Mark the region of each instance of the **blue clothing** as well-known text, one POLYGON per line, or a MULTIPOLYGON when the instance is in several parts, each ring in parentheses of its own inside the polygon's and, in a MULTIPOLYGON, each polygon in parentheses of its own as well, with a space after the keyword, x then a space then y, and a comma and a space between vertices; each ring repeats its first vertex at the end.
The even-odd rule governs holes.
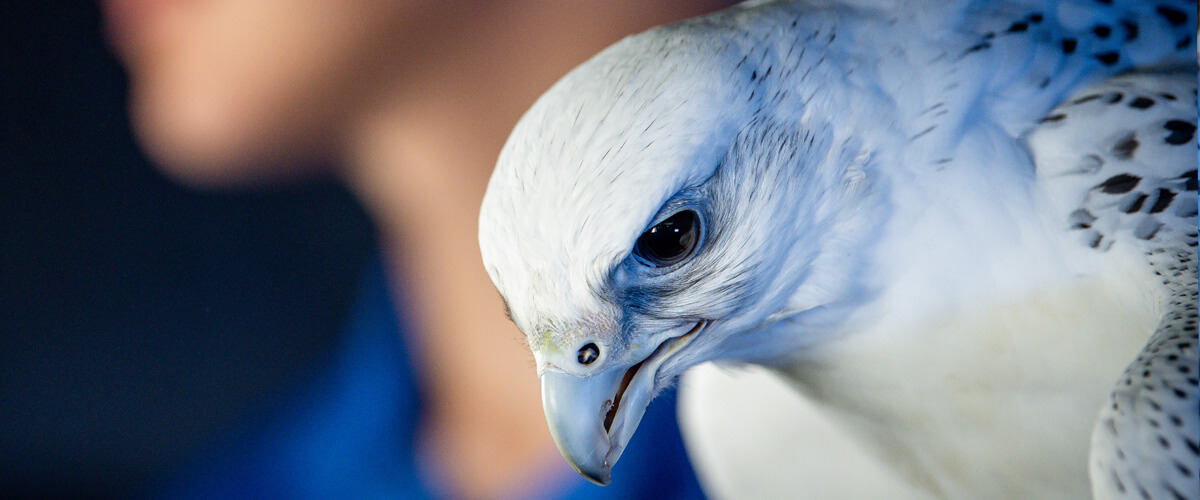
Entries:
MULTIPOLYGON (((416 453, 415 441, 422 402, 411 353, 405 343, 381 263, 369 266, 344 336, 334 357, 267 418, 255 423, 191 465, 155 494, 156 498, 207 499, 222 498, 325 499, 420 499, 445 497, 439 493, 416 453)), ((686 457, 676 420, 673 393, 653 402, 614 472, 612 485, 600 488, 578 476, 548 477, 533 498, 581 500, 622 499, 703 499, 699 486, 686 457)))

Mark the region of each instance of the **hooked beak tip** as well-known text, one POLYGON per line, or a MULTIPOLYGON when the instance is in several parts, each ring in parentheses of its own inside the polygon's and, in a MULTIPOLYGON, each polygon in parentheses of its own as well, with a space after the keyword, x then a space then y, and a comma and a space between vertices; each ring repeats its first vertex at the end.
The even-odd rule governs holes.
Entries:
POLYGON ((543 403, 551 435, 565 459, 577 473, 597 485, 605 486, 611 483, 611 467, 621 456, 629 439, 637 427, 655 390, 655 379, 660 365, 691 340, 708 322, 701 319, 686 333, 663 342, 645 359, 630 366, 605 369, 587 376, 578 376, 556 369, 546 369, 540 373, 543 403))
POLYGON ((608 486, 611 482, 611 467, 603 467, 602 469, 589 471, 575 466, 575 464, 571 464, 575 471, 591 482, 600 486, 608 486))

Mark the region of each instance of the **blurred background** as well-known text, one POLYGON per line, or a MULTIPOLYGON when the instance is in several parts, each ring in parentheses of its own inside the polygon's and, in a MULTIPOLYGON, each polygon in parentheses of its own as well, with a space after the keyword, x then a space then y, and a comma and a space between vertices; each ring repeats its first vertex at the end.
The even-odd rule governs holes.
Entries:
POLYGON ((670 393, 651 406, 607 489, 591 485, 572 472, 554 449, 542 420, 533 362, 479 264, 474 223, 484 183, 506 134, 531 101, 567 70, 624 35, 719 7, 723 2, 414 2, 394 0, 283 2, 114 0, 106 3, 107 20, 95 3, 14 0, 0 6, 3 73, 0 84, 0 493, 13 498, 703 498, 682 448, 670 393))
POLYGON ((0 489, 5 496, 64 497, 127 497, 145 492, 152 482, 233 430, 238 417, 263 412, 324 359, 346 319, 364 266, 373 254, 374 238, 369 221, 349 193, 337 183, 323 180, 250 192, 189 190, 163 178, 142 156, 132 138, 126 113, 124 73, 104 43, 98 7, 91 2, 17 1, 4 2, 0 22, 4 66, 0 82, 0 322, 0 489))

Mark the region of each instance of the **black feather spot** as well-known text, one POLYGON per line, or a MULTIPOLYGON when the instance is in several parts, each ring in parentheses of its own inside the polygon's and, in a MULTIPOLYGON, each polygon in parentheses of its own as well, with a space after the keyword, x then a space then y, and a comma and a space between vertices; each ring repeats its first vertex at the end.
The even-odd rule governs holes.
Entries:
POLYGON ((1089 247, 1094 248, 1099 248, 1100 245, 1103 239, 1103 235, 1099 233, 1095 233, 1092 237, 1091 241, 1089 243, 1089 247))
POLYGON ((1191 142, 1195 132, 1196 126, 1188 122, 1180 120, 1170 120, 1163 127, 1172 133, 1165 139, 1168 144, 1177 145, 1185 144, 1191 142))
POLYGON ((1123 93, 1119 92, 1114 92, 1116 93, 1111 94, 1107 100, 1108 104, 1114 104, 1120 102, 1124 97, 1123 93))
POLYGON ((1027 23, 1023 22, 1015 22, 1009 27, 1007 31, 1011 33, 1015 33, 1024 32, 1028 29, 1027 23))
POLYGON ((969 48, 964 52, 964 55, 983 50, 991 47, 991 44, 987 42, 981 42, 969 48))
POLYGON ((1090 228, 1092 223, 1097 219, 1091 212, 1086 209, 1081 208, 1072 212, 1069 216, 1069 222, 1072 229, 1086 229, 1090 228))
POLYGON ((1072 104, 1080 104, 1088 102, 1097 99, 1102 96, 1098 94, 1091 94, 1089 95, 1083 96, 1072 101, 1072 104))
POLYGON ((1040 23, 1043 19, 1043 15, 1040 13, 1034 13, 1029 16, 1029 21, 1032 23, 1040 23))
POLYGON ((1114 51, 1107 51, 1109 52, 1097 53, 1094 57, 1103 64, 1109 66, 1116 64, 1119 62, 1120 57, 1118 53, 1114 51))
POLYGON ((1113 147, 1113 153, 1117 158, 1125 160, 1132 158, 1139 144, 1136 138, 1136 133, 1132 132, 1129 135, 1119 140, 1113 147))
POLYGON ((1050 115, 1039 121, 1042 123, 1055 122, 1060 121, 1066 118, 1068 116, 1064 113, 1055 113, 1057 114, 1050 115))
POLYGON ((1139 31, 1138 25, 1132 21, 1125 19, 1121 21, 1122 26, 1125 31, 1125 41, 1132 41, 1138 37, 1139 31))
POLYGON ((1169 206, 1176 194, 1172 191, 1164 188, 1161 188, 1157 191, 1158 197, 1154 204, 1150 208, 1149 213, 1159 213, 1165 210, 1169 206))
POLYGON ((1101 24, 1094 27, 1092 31, 1097 37, 1101 39, 1105 39, 1109 37, 1112 31, 1111 26, 1101 24))
POLYGON ((1156 104, 1154 100, 1143 96, 1139 96, 1130 102, 1128 106, 1138 109, 1147 109, 1156 104))
POLYGON ((1106 5, 1110 5, 1112 4, 1112 0, 1095 0, 1099 3, 1106 5))
POLYGON ((1177 26, 1181 25, 1187 22, 1188 16, 1184 11, 1171 7, 1161 5, 1156 8, 1157 12, 1172 25, 1177 26))
POLYGON ((1167 100, 1172 101, 1176 101, 1177 97, 1173 94, 1169 93, 1159 93, 1159 96, 1167 100))
POLYGON ((1197 171, 1198 170, 1194 169, 1187 172, 1179 178, 1185 180, 1185 190, 1190 191, 1197 191, 1197 171))
POLYGON ((1147 240, 1152 239, 1163 226, 1163 224, 1152 218, 1146 218, 1137 225, 1134 229, 1134 236, 1140 239, 1147 240))
POLYGON ((1148 198, 1148 195, 1139 193, 1137 196, 1131 198, 1121 209, 1124 213, 1131 214, 1140 210, 1148 198))
POLYGON ((1077 45, 1077 41, 1074 39, 1068 38, 1062 40, 1062 50, 1064 54, 1071 54, 1075 52, 1077 45))
POLYGON ((1120 194, 1128 192, 1134 189, 1142 178, 1128 174, 1118 174, 1108 179, 1096 186, 1106 193, 1111 194, 1120 194))
POLYGON ((1190 46, 1192 42, 1192 38, 1191 35, 1186 35, 1178 41, 1176 45, 1176 49, 1180 49, 1181 50, 1186 48, 1190 46))

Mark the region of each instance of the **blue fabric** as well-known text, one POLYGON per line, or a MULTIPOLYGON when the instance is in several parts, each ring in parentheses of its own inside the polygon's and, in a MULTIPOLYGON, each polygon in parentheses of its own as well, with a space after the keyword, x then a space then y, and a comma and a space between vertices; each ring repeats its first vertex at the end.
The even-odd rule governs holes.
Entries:
MULTIPOLYGON (((261 421, 249 425, 213 452, 203 456, 154 494, 154 498, 203 499, 269 498, 278 499, 424 499, 437 497, 432 481, 423 479, 414 443, 423 403, 410 353, 406 347, 381 264, 370 266, 344 336, 331 360, 261 421)), ((676 421, 674 395, 669 393, 651 404, 634 438, 613 473, 613 485, 598 487, 577 476, 547 478, 546 484, 535 488, 534 498, 581 500, 624 499, 703 499, 699 486, 686 457, 676 421)))

